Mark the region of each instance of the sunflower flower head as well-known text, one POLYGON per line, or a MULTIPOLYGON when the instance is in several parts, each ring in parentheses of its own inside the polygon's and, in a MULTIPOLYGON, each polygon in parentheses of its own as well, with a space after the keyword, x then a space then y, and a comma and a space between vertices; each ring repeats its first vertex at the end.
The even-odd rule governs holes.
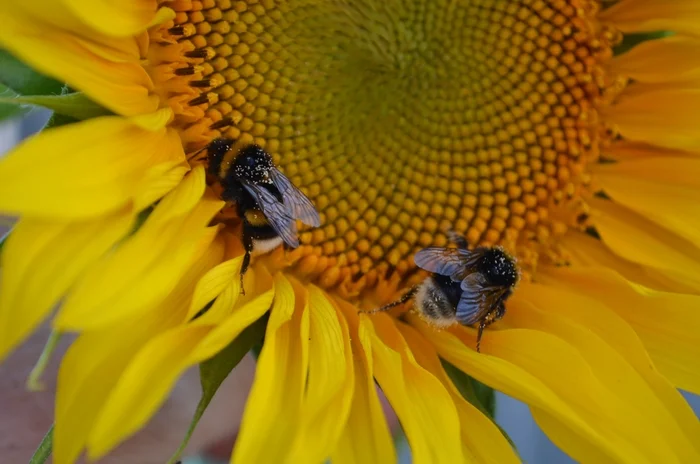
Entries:
POLYGON ((120 3, 60 0, 51 12, 30 2, 6 7, 7 24, 0 30, 0 44, 28 64, 78 90, 113 113, 46 130, 0 160, 0 212, 21 217, 2 250, 0 300, 0 357, 9 353, 61 302, 52 322, 55 331, 80 333, 63 359, 58 382, 53 454, 56 463, 72 463, 83 453, 99 459, 150 420, 184 370, 200 363, 203 376, 242 340, 265 341, 231 462, 395 462, 396 454, 374 384, 376 380, 398 416, 416 462, 519 462, 516 454, 494 421, 464 397, 453 374, 458 370, 529 405, 539 426, 569 455, 581 462, 695 462, 700 456, 700 424, 676 388, 699 393, 700 224, 693 213, 700 195, 698 7, 692 2, 550 0, 376 1, 324 1, 136 0, 120 3), (439 330, 405 304, 387 313, 357 314, 390 303, 430 276, 413 262, 421 248, 450 246, 454 232, 472 247, 500 247, 517 259, 520 277, 503 318, 489 326, 477 353, 477 328, 458 324, 439 330), (300 227, 298 248, 279 247, 255 257, 242 282, 238 279, 245 261, 240 206, 225 200, 221 179, 208 164, 209 143, 222 137, 264 148, 284 175, 312 201, 322 220, 319 227, 300 227), (668 31, 629 49, 626 44, 639 33, 668 31))

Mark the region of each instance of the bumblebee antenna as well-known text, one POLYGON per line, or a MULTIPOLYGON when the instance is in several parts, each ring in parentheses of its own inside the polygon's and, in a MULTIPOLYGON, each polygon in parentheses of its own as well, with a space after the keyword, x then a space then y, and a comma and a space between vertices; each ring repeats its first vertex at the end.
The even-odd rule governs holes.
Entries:
POLYGON ((388 304, 372 310, 361 310, 357 313, 373 314, 386 311, 392 308, 400 305, 406 302, 412 298, 416 293, 418 289, 418 286, 414 286, 399 299, 398 300, 388 304))
POLYGON ((464 249, 468 249, 468 243, 465 237, 457 232, 453 230, 448 230, 447 233, 448 239, 455 243, 458 247, 464 249))

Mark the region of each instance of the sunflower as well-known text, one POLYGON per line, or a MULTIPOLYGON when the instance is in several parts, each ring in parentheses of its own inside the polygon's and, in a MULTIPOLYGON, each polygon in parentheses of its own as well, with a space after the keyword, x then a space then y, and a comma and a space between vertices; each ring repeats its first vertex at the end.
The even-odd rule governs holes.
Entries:
POLYGON ((255 380, 232 457, 233 462, 395 462, 396 454, 374 385, 376 379, 399 418, 416 462, 518 462, 518 457, 496 425, 462 395, 445 369, 448 364, 529 405, 540 428, 569 455, 581 462, 698 462, 700 424, 676 388, 700 393, 700 257, 697 207, 700 165, 698 29, 700 9, 693 1, 494 0, 418 1, 129 0, 125 2, 62 0, 51 2, 11 2, 5 6, 0 43, 27 64, 81 92, 113 113, 43 131, 0 161, 0 212, 21 217, 3 248, 0 299, 0 357, 13 349, 60 303, 52 323, 56 331, 80 333, 61 362, 55 412, 54 463, 73 463, 84 450, 90 459, 100 458, 149 421, 185 368, 213 359, 250 327, 265 324, 255 380), (488 328, 477 354, 475 328, 458 326, 439 331, 413 313, 357 314, 393 300, 426 275, 416 272, 412 255, 422 247, 447 245, 449 229, 464 235, 471 245, 500 245, 516 256, 523 275, 502 320, 488 328), (238 277, 243 257, 239 231, 197 152, 219 135, 259 144, 272 154, 277 165, 312 200, 321 215, 322 227, 301 230, 298 249, 278 249, 253 261, 241 296, 238 277), (671 31, 616 55, 614 47, 637 33, 671 31))

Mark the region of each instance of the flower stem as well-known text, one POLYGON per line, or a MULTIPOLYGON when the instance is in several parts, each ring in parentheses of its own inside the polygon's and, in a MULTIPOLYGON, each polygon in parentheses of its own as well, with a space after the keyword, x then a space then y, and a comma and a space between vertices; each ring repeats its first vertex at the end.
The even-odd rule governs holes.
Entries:
POLYGON ((45 387, 41 379, 44 372, 62 334, 54 330, 50 335, 41 354, 34 367, 30 373, 26 383, 27 389, 31 391, 42 391, 45 387))
POLYGON ((42 464, 46 462, 51 454, 52 450, 53 428, 53 423, 50 428, 42 440, 29 462, 29 464, 42 464))

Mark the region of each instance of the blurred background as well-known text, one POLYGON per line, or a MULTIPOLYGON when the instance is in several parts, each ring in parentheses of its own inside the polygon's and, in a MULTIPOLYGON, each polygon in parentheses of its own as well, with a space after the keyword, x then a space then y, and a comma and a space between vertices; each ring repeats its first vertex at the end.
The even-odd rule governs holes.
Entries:
MULTIPOLYGON (((46 391, 31 394, 25 390, 25 380, 41 351, 49 332, 45 327, 32 337, 0 367, 0 442, 0 462, 26 462, 52 422, 54 377, 56 372, 56 363, 69 341, 64 340, 46 374, 46 391)), ((183 464, 212 464, 227 463, 248 392, 254 376, 255 361, 248 355, 232 373, 220 389, 191 440, 187 458, 183 459, 183 464)), ((194 412, 199 396, 199 382, 196 370, 191 370, 181 380, 165 406, 144 430, 120 447, 101 463, 120 463, 154 464, 164 462, 178 446, 194 412)), ((497 394, 497 421, 514 441, 523 460, 529 463, 565 464, 574 462, 552 444, 536 425, 526 405, 502 394, 497 394)), ((40 130, 48 120, 51 112, 36 109, 18 119, 0 123, 0 157, 23 139, 40 130)), ((398 445, 402 464, 411 462, 409 448, 399 436, 398 445)), ((685 394, 696 414, 700 413, 700 396, 685 394)), ((0 221, 0 237, 5 233, 6 221, 0 221)), ((396 419, 392 418, 395 429, 401 434, 396 419)))

